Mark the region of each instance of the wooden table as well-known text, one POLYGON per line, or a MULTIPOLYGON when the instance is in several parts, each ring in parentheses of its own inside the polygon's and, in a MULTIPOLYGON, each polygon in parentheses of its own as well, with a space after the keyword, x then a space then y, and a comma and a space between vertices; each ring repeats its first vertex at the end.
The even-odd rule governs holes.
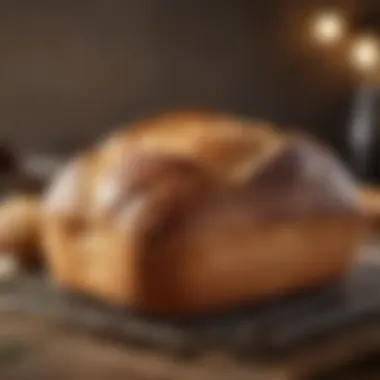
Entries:
MULTIPOLYGON (((252 372, 249 367, 240 367, 229 362, 217 358, 200 361, 196 365, 192 362, 183 362, 157 354, 149 354, 123 345, 79 333, 58 328, 48 322, 31 318, 9 316, 1 315, 0 320, 0 379, 9 380, 38 380, 42 379, 67 380, 82 380, 86 379, 97 380, 117 379, 138 380, 212 380, 235 380, 246 379, 252 380, 287 379, 294 378, 290 371, 287 375, 281 367, 275 368, 262 368, 261 371, 256 367, 252 372)), ((370 362, 357 367, 353 370, 345 370, 337 372, 324 379, 339 380, 378 380, 380 376, 380 366, 370 362)))
MULTIPOLYGON (((333 368, 336 363, 346 363, 358 353, 370 352, 375 354, 380 353, 380 318, 376 318, 355 328, 346 329, 345 333, 332 334, 291 351, 285 353, 281 359, 259 361, 255 360, 237 361, 221 352, 207 353, 196 358, 188 357, 181 358, 156 350, 150 350, 104 338, 100 335, 86 333, 81 330, 55 323, 53 319, 17 311, 0 312, 0 379, 9 380, 49 379, 64 380, 82 380, 86 379, 97 380, 115 379, 142 380, 228 380, 298 380, 306 378, 305 374, 314 374, 317 367, 333 368)), ((341 370, 330 375, 332 380, 380 379, 380 366, 374 365, 372 360, 347 371, 341 370)), ((380 263, 377 243, 366 246, 364 254, 367 260, 380 263)))

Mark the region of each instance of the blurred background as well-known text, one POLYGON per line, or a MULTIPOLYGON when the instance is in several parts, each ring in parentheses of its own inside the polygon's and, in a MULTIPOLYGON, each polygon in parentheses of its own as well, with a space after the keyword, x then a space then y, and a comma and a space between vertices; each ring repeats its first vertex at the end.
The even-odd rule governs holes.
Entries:
MULTIPOLYGON (((380 0, 70 0, 1 0, 0 6, 0 188, 2 171, 15 172, 13 161, 2 150, 2 142, 26 155, 69 155, 101 138, 118 125, 157 113, 187 108, 208 109, 269 120, 285 128, 305 130, 326 141, 363 181, 380 182, 380 0)), ((6 342, 0 355, 8 350, 6 336, 14 333, 36 343, 31 361, 17 368, 14 377, 0 375, 1 379, 55 378, 59 374, 78 371, 80 379, 87 370, 93 379, 108 378, 109 373, 117 373, 126 359, 118 349, 102 348, 101 344, 89 347, 66 334, 51 335, 50 341, 41 350, 38 334, 46 335, 46 324, 29 329, 26 323, 11 319, 0 323, 0 341, 6 342)), ((373 379, 380 379, 378 355, 373 362, 377 368, 373 379)), ((364 375, 354 375, 349 379, 364 379, 364 375)), ((371 329, 369 335, 378 336, 371 329)))
POLYGON ((376 154, 376 113, 377 91, 376 80, 363 79, 360 64, 370 66, 376 58, 374 49, 362 47, 354 61, 350 60, 351 45, 364 33, 375 33, 380 25, 380 3, 376 0, 345 0, 328 2, 321 0, 230 0, 83 0, 69 1, 20 0, 0 2, 0 137, 24 152, 56 152, 69 153, 89 143, 117 124, 169 109, 186 107, 209 108, 263 118, 292 127, 302 127, 331 143, 348 163, 360 166, 357 149, 365 150, 366 158, 361 158, 371 165, 363 174, 370 179, 380 178, 380 153, 376 154), (352 125, 367 118, 372 115, 370 131, 360 137, 352 133, 352 125), (370 132, 371 145, 359 149, 353 142, 365 139, 370 132), (323 20, 325 12, 331 14, 323 20))

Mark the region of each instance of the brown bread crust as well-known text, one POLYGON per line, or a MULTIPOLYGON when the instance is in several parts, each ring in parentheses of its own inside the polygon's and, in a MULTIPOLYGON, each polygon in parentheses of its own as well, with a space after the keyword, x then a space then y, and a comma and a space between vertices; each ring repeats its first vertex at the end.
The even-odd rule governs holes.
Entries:
POLYGON ((327 281, 344 273, 361 239, 363 220, 357 200, 355 183, 333 155, 317 142, 301 136, 284 136, 269 126, 224 116, 195 114, 179 114, 150 120, 112 137, 89 153, 73 160, 53 184, 44 204, 44 244, 48 262, 54 277, 67 288, 90 294, 109 302, 156 314, 169 314, 207 312, 261 299, 327 281))
POLYGON ((39 196, 16 195, 5 199, 0 205, 0 257, 4 254, 15 254, 23 265, 30 268, 40 264, 41 258, 41 240, 40 231, 41 225, 40 202, 39 196))

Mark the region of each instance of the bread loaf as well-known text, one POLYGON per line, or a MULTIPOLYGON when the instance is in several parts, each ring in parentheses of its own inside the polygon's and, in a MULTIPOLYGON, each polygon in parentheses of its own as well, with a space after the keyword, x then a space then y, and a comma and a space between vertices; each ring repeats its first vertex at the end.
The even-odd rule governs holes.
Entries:
POLYGON ((371 234, 378 234, 380 230, 380 188, 377 186, 362 185, 360 190, 363 212, 368 222, 369 227, 368 232, 371 234))
POLYGON ((5 199, 0 205, 0 258, 5 254, 13 254, 19 259, 21 264, 29 268, 39 264, 41 260, 41 244, 40 229, 41 225, 40 214, 40 200, 38 196, 24 195, 16 195, 5 199))
POLYGON ((319 143, 307 137, 283 134, 268 125, 225 116, 197 113, 168 115, 149 120, 116 134, 95 148, 72 160, 55 179, 45 198, 43 208, 43 238, 47 261, 54 278, 66 288, 93 296, 117 305, 159 315, 209 312, 254 302, 329 281, 344 274, 360 241, 363 230, 363 221, 355 183, 333 154, 319 143))

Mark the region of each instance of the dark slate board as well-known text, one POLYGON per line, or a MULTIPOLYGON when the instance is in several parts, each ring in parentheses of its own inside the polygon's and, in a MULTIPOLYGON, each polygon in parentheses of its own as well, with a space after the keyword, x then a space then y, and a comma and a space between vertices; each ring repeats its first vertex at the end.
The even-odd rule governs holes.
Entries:
POLYGON ((268 354, 279 353, 311 340, 322 337, 342 329, 347 329, 363 324, 380 321, 380 263, 358 263, 345 279, 321 288, 312 289, 302 293, 281 298, 253 307, 247 307, 227 313, 204 317, 184 320, 172 320, 154 319, 125 310, 114 309, 88 299, 62 292, 47 279, 39 275, 22 278, 0 285, 0 310, 19 311, 43 316, 139 345, 169 350, 178 353, 199 353, 211 349, 225 350, 232 354, 240 356, 257 352, 268 354))

